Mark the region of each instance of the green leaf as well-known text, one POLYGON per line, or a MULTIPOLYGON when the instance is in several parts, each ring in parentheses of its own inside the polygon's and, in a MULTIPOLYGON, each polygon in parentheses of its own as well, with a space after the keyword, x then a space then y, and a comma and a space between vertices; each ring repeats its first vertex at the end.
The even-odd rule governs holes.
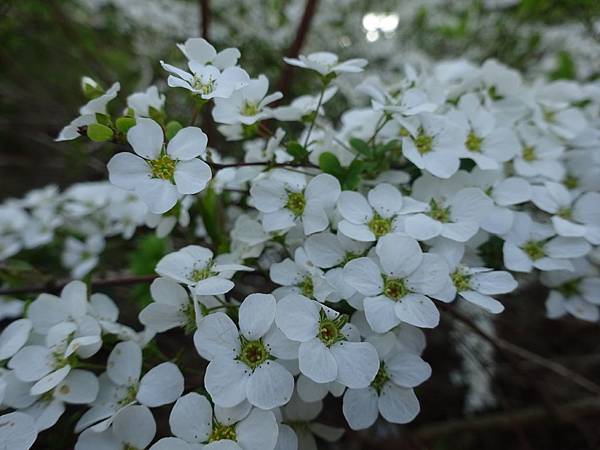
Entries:
POLYGON ((100 113, 96 113, 95 115, 96 121, 97 123, 110 127, 112 126, 112 122, 110 116, 100 113))
POLYGON ((98 123, 94 123, 87 126, 87 135, 90 139, 95 142, 103 142, 108 141, 112 139, 114 134, 112 129, 107 126, 98 123))
POLYGON ((307 159, 309 153, 302 145, 295 141, 290 141, 287 145, 287 151, 290 155, 294 157, 294 159, 299 161, 303 161, 307 159))
POLYGON ((371 150, 368 144, 364 141, 360 139, 356 138, 351 138, 349 141, 351 147, 355 150, 360 154, 364 156, 369 157, 371 154, 371 150))
POLYGON ((352 161, 352 162, 346 170, 346 174, 343 181, 342 186, 345 190, 353 190, 357 189, 361 181, 363 172, 365 167, 365 163, 361 160, 356 159, 352 161))
POLYGON ((150 118, 151 118, 160 124, 164 124, 165 118, 166 120, 165 114, 163 111, 156 108, 152 106, 149 107, 149 112, 150 118))
POLYGON ((130 128, 134 126, 136 124, 136 120, 132 117, 121 117, 116 120, 116 127, 121 133, 126 134, 130 128))
POLYGON ((177 121, 170 121, 166 126, 166 136, 168 140, 171 140, 177 133, 181 128, 182 130, 182 124, 177 121))
POLYGON ((337 157, 333 153, 329 152, 323 152, 319 157, 319 165, 323 172, 330 174, 339 179, 337 180, 343 181, 345 172, 340 163, 337 157))

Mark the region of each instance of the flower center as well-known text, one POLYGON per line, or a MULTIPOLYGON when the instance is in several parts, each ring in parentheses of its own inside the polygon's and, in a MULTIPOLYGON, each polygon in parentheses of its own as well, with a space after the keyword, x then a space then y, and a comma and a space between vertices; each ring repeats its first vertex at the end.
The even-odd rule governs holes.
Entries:
POLYGON ((557 211, 557 215, 562 218, 566 220, 568 220, 572 219, 572 209, 568 207, 563 207, 565 208, 561 208, 557 211))
POLYGON ((306 200, 303 192, 289 192, 287 202, 285 206, 296 216, 300 216, 303 212, 306 205, 306 200))
POLYGON ((245 101, 241 109, 241 114, 245 116, 252 116, 256 115, 259 111, 259 109, 257 103, 245 101))
POLYGON ((314 286, 312 278, 309 276, 307 276, 300 282, 299 287, 301 291, 302 295, 307 296, 305 297, 313 298, 314 294, 314 286))
POLYGON ((523 148, 522 152, 522 156, 525 161, 529 161, 530 162, 536 160, 536 152, 534 147, 532 146, 527 146, 523 148))
POLYGON ((241 350, 239 356, 238 355, 239 360, 253 370, 269 359, 271 356, 268 350, 261 339, 254 341, 249 341, 242 337, 240 337, 241 343, 241 350))
POLYGON ((408 289, 406 287, 403 279, 395 278, 390 278, 384 277, 384 287, 383 292, 385 296, 395 301, 398 301, 408 293, 408 289))
POLYGON ((579 186, 579 182, 578 178, 572 175, 567 175, 564 179, 563 181, 563 185, 568 189, 574 189, 578 187, 579 186))
POLYGON ((197 282, 199 282, 208 278, 215 275, 216 273, 211 271, 211 266, 209 263, 209 265, 203 268, 199 269, 195 269, 190 273, 189 277, 192 281, 197 282))
POLYGON ((170 158, 168 154, 163 154, 156 159, 147 161, 151 168, 152 177, 166 180, 170 180, 173 178, 176 165, 176 161, 170 158))
POLYGON ((328 318, 323 310, 321 308, 320 315, 319 329, 317 337, 328 347, 338 342, 345 340, 345 337, 341 330, 348 320, 348 315, 341 315, 334 320, 328 318))
POLYGON ((470 151, 473 152, 481 153, 481 148, 483 141, 483 139, 479 137, 473 132, 471 131, 468 135, 466 140, 465 143, 466 148, 470 151))
POLYGON ((553 111, 546 110, 545 112, 544 110, 543 116, 545 121, 552 124, 556 122, 556 113, 553 111))
POLYGON ((464 273, 461 269, 456 269, 451 275, 451 279, 457 291, 460 292, 466 291, 471 289, 470 282, 470 276, 464 273))
POLYGON ((369 228, 377 238, 378 238, 387 234, 391 231, 392 225, 392 218, 384 218, 377 214, 375 214, 368 224, 369 228))
POLYGON ((526 242, 522 248, 525 253, 534 261, 541 258, 545 256, 545 252, 543 247, 544 243, 541 241, 535 241, 531 240, 526 242))
POLYGON ((414 141, 416 147, 420 154, 425 154, 433 150, 433 137, 428 135, 421 129, 419 133, 414 141))
POLYGON ((235 428, 233 425, 225 425, 215 421, 213 427, 212 432, 209 438, 209 443, 221 440, 226 440, 237 441, 237 436, 235 428))
POLYGON ((575 278, 577 279, 570 280, 564 283, 556 289, 567 298, 580 294, 579 285, 581 278, 575 278))
POLYGON ((438 203, 435 199, 431 199, 429 204, 430 208, 429 214, 431 218, 440 222, 445 223, 450 221, 450 207, 443 207, 442 202, 438 203))
POLYGON ((380 367, 374 379, 371 384, 371 387, 375 389, 378 394, 380 394, 384 386, 390 379, 390 377, 386 370, 384 362, 380 362, 380 367))
POLYGON ((194 74, 192 81, 192 86, 195 90, 199 91, 203 94, 210 94, 214 89, 215 80, 209 77, 207 83, 203 82, 202 78, 194 74))
POLYGON ((121 406, 124 406, 129 404, 135 401, 136 399, 138 388, 137 384, 133 384, 129 386, 128 385, 127 390, 125 396, 117 403, 121 406))
POLYGON ((186 322, 184 327, 184 331, 186 335, 188 335, 195 331, 197 327, 196 322, 196 315, 193 303, 190 302, 184 307, 182 311, 186 318, 186 322))

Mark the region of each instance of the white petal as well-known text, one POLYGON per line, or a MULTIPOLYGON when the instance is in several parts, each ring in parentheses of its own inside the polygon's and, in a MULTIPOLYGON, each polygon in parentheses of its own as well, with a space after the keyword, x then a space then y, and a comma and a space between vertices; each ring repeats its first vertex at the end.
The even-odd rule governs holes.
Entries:
POLYGON ((277 303, 276 320, 276 324, 285 335, 290 339, 297 341, 304 342, 310 340, 316 336, 318 331, 319 315, 319 305, 315 302, 303 296, 291 294, 283 298, 277 303))
POLYGON ((235 324, 227 315, 221 312, 216 312, 207 316, 200 321, 198 328, 194 335, 194 344, 199 354, 206 359, 211 360, 219 356, 236 356, 240 350, 239 334, 235 324))
POLYGON ((348 389, 345 394, 343 400, 343 413, 350 427, 354 430, 359 430, 368 428, 374 424, 379 414, 378 407, 378 396, 374 389, 370 388, 362 389, 348 389))
POLYGON ((398 385, 403 387, 410 388, 418 386, 430 377, 432 372, 431 367, 428 363, 422 360, 419 356, 409 353, 397 353, 385 362, 386 369, 392 381, 398 385))
POLYGON ((480 293, 475 291, 463 291, 459 293, 464 299, 482 308, 491 313, 496 314, 500 313, 504 310, 504 306, 500 302, 489 296, 480 293))
POLYGON ((597 322, 600 317, 600 313, 598 307, 579 298, 574 298, 576 299, 571 299, 566 302, 565 305, 566 310, 575 317, 579 319, 584 320, 591 322, 597 322))
POLYGON ((299 366, 302 373, 317 383, 327 383, 335 380, 337 376, 337 363, 331 351, 320 340, 315 338, 307 342, 304 342, 300 345, 298 359, 299 357, 299 366))
POLYGON ((137 186, 135 192, 146 204, 152 213, 158 214, 162 214, 170 210, 177 202, 178 197, 176 187, 169 181, 156 178, 148 179, 137 186))
POLYGON ((333 207, 341 192, 340 182, 333 176, 329 174, 319 174, 308 183, 305 191, 305 195, 308 205, 315 204, 325 208, 333 207))
POLYGON ((29 338, 29 335, 32 328, 32 322, 28 319, 21 319, 10 323, 2 332, 0 335, 0 361, 12 357, 17 351, 23 347, 29 338))
POLYGON ((108 358, 107 365, 107 373, 109 378, 117 385, 126 386, 138 381, 141 373, 142 361, 142 353, 139 345, 131 341, 118 343, 111 352, 108 358))
POLYGON ((237 441, 244 450, 273 450, 277 442, 278 426, 274 414, 269 411, 263 411, 255 408, 248 416, 236 426, 237 441))
POLYGON ((387 218, 391 218, 401 210, 403 205, 403 198, 401 193, 396 188, 389 184, 385 183, 379 184, 368 193, 368 200, 370 204, 381 217, 387 218))
MULTIPOLYGON (((389 234, 379 239, 376 248, 376 252, 379 257, 381 265, 386 274, 394 277, 403 278, 414 272, 422 262, 423 258, 423 254, 421 248, 416 240, 410 237, 396 234, 389 234)), ((372 294, 364 293, 367 296, 372 294)))
POLYGON ((168 438, 163 438, 158 441, 149 448, 149 450, 192 450, 192 447, 185 441, 177 438, 167 437, 168 438))
POLYGON ((172 409, 169 419, 170 428, 173 434, 191 443, 199 443, 207 441, 212 431, 212 408, 209 401, 202 395, 192 392, 178 399, 172 409))
POLYGON ((169 143, 167 147, 167 153, 175 159, 186 161, 204 154, 207 144, 208 139, 205 133, 200 128, 194 127, 185 127, 177 132, 177 133, 169 143))
POLYGON ((225 357, 216 357, 207 367, 204 381, 206 389, 215 403, 222 407, 234 407, 246 399, 246 385, 250 372, 249 368, 241 362, 225 357))
POLYGON ((210 295, 217 295, 226 293, 230 291, 236 285, 230 280, 226 279, 215 276, 199 281, 194 288, 194 293, 199 296, 210 295))
POLYGON ((165 362, 153 368, 142 377, 137 395, 137 400, 141 403, 150 407, 156 407, 172 403, 180 397, 184 389, 184 379, 178 367, 174 364, 169 362, 165 362))
POLYGON ((99 384, 98 379, 94 373, 88 371, 75 369, 71 371, 68 375, 56 388, 54 392, 54 397, 68 403, 77 404, 84 404, 93 402, 97 397, 99 389, 99 384))
POLYGON ((553 258, 577 258, 585 255, 590 251, 591 247, 588 242, 580 238, 573 238, 558 236, 549 241, 544 245, 544 249, 547 255, 553 258))
POLYGON ((379 410, 384 418, 389 422, 403 424, 410 422, 417 416, 420 410, 419 402, 412 389, 407 389, 395 386, 393 383, 386 383, 379 398, 379 410))
POLYGON ((265 335, 272 325, 275 319, 276 309, 276 305, 275 296, 268 294, 251 294, 244 300, 239 309, 239 321, 241 333, 249 340, 256 340, 265 335))
POLYGON ((0 416, 0 442, 3 448, 7 450, 29 450, 37 439, 37 433, 33 418, 26 414, 19 412, 14 412, 0 416))
POLYGON ((433 302, 426 296, 418 294, 408 294, 399 301, 396 302, 395 309, 396 314, 400 320, 412 325, 423 328, 433 328, 437 326, 439 322, 439 312, 433 302))
POLYGON ((341 233, 349 238, 356 240, 360 242, 370 242, 378 240, 366 224, 356 224, 346 220, 343 220, 338 223, 338 229, 341 233))
POLYGON ((334 344, 330 349, 336 361, 338 369, 337 382, 350 388, 357 389, 368 387, 375 377, 379 368, 379 357, 375 348, 369 342, 353 342, 345 341, 334 344))
POLYGON ((205 188, 212 177, 212 171, 209 165, 199 159, 195 158, 187 161, 178 162, 174 174, 174 178, 177 189, 180 194, 194 194, 200 192, 205 188))
POLYGON ((410 236, 421 241, 429 240, 439 235, 442 231, 442 224, 435 220, 424 214, 418 214, 407 217, 404 221, 405 232, 410 236))
POLYGON ((72 368, 68 365, 65 366, 50 373, 38 381, 32 386, 30 391, 31 395, 40 395, 45 393, 55 388, 58 384, 62 382, 69 373, 72 368))
POLYGON ((51 358, 51 350, 43 346, 26 346, 17 352, 8 363, 8 367, 14 370, 15 375, 19 380, 27 382, 37 381, 49 373, 53 370, 53 366, 51 358))
POLYGON ((372 330, 379 333, 383 333, 390 330, 400 323, 400 320, 396 314, 395 309, 395 302, 385 296, 381 295, 376 297, 369 297, 364 300, 364 308, 367 321, 372 330))
POLYGON ((125 152, 121 152, 113 156, 107 164, 110 182, 116 186, 128 190, 133 190, 143 182, 151 177, 151 170, 149 164, 142 158, 134 154, 125 152))
POLYGON ((127 135, 127 139, 137 154, 147 159, 156 159, 160 153, 163 145, 164 138, 162 128, 154 120, 145 118, 137 118, 136 125, 129 129, 127 135))
POLYGON ((183 311, 171 305, 156 303, 152 303, 142 310, 139 315, 139 321, 146 326, 158 332, 164 332, 170 329, 185 325, 187 318, 183 311))
POLYGON ((325 230, 329 224, 329 220, 327 215, 325 211, 321 205, 317 204, 307 204, 302 215, 302 220, 304 232, 307 236, 308 235, 325 230))
POLYGON ((530 272, 532 269, 532 263, 531 261, 525 252, 515 245, 508 242, 503 243, 503 252, 504 264, 506 268, 513 271, 524 272, 530 272))
POLYGON ((266 361, 254 370, 250 376, 246 385, 246 393, 248 400, 252 405, 265 410, 269 410, 284 405, 290 401, 294 388, 294 379, 291 373, 281 365, 274 361, 266 361))
POLYGON ((350 261, 344 267, 343 272, 344 280, 363 295, 372 296, 377 295, 383 291, 383 281, 380 270, 376 264, 369 258, 362 257, 350 261))
POLYGON ((156 424, 151 412, 147 407, 138 405, 125 408, 116 415, 113 422, 113 433, 122 443, 141 449, 146 448, 154 438, 156 431, 156 424))
POLYGON ((504 294, 512 291, 516 288, 518 284, 514 278, 509 272, 503 271, 493 271, 491 272, 485 272, 474 274, 471 278, 471 287, 475 290, 483 294, 488 294, 492 295, 499 294, 504 294))
POLYGON ((343 191, 338 198, 337 207, 343 218, 354 224, 364 224, 369 222, 373 216, 373 212, 367 200, 359 193, 351 191, 343 191))
POLYGON ((421 263, 417 269, 406 278, 406 286, 413 291, 429 295, 433 295, 443 289, 449 276, 449 269, 447 264, 442 257, 431 253, 423 254, 421 263))

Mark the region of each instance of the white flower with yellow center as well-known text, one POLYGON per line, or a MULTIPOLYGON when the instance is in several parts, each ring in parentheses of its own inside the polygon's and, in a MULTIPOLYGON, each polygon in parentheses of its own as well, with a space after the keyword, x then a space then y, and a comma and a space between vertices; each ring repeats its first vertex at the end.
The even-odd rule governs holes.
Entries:
POLYGON ((200 128, 192 127, 183 128, 168 143, 165 148, 163 131, 160 125, 151 119, 138 118, 135 126, 128 130, 127 139, 136 153, 121 152, 112 157, 108 164, 109 178, 114 185, 136 193, 148 206, 152 213, 161 214, 173 208, 181 195, 198 193, 204 189, 212 177, 210 166, 197 157, 206 153, 207 138, 200 128))
POLYGON ((267 410, 283 405, 290 400, 294 387, 293 375, 276 359, 296 359, 298 344, 287 339, 274 325, 276 306, 275 298, 271 295, 263 294, 251 294, 243 301, 239 311, 239 330, 228 316, 219 312, 209 315, 201 321, 194 336, 194 342, 200 355, 210 360, 205 376, 205 387, 216 404, 223 407, 233 407, 246 400, 254 406, 267 410))
POLYGON ((287 64, 302 68, 317 71, 321 76, 326 76, 332 73, 338 75, 341 73, 355 73, 362 72, 367 64, 367 60, 363 59, 351 59, 340 63, 336 54, 328 52, 316 52, 308 55, 301 55, 297 58, 291 58, 285 57, 284 60, 287 64))

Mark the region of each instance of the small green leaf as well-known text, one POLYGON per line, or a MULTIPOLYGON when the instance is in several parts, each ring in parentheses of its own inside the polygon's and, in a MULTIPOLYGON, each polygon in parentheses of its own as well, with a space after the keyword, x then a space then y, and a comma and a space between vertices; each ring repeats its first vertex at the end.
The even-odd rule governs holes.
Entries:
POLYGON ((368 144, 364 141, 360 139, 356 138, 350 138, 349 142, 352 148, 362 155, 368 157, 371 155, 371 150, 368 144))
POLYGON ((319 157, 319 165, 322 171, 329 174, 333 175, 341 181, 343 181, 345 172, 340 163, 337 157, 333 153, 329 152, 323 152, 319 157))
POLYGON ((362 174, 363 174, 365 163, 361 160, 356 159, 348 166, 342 185, 342 187, 347 190, 355 190, 360 183, 362 174))
POLYGON ((170 121, 166 126, 166 136, 168 140, 171 140, 177 133, 181 128, 182 130, 182 124, 176 121, 170 121))
POLYGON ((136 120, 132 117, 121 117, 116 120, 116 127, 121 133, 126 134, 130 128, 134 126, 136 124, 136 120))
POLYGON ((92 141, 97 142, 103 142, 108 141, 112 139, 114 134, 112 129, 104 125, 97 123, 92 124, 88 125, 87 130, 87 135, 92 141))
POLYGON ((163 111, 156 108, 152 106, 149 107, 149 112, 150 118, 151 118, 160 124, 164 124, 165 118, 166 120, 165 114, 163 111))
POLYGON ((110 116, 100 113, 96 113, 95 115, 96 121, 97 123, 110 127, 112 126, 112 122, 110 116))
POLYGON ((302 161, 306 160, 308 156, 308 152, 302 145, 295 141, 290 141, 287 145, 287 151, 290 155, 294 157, 295 160, 302 161))

